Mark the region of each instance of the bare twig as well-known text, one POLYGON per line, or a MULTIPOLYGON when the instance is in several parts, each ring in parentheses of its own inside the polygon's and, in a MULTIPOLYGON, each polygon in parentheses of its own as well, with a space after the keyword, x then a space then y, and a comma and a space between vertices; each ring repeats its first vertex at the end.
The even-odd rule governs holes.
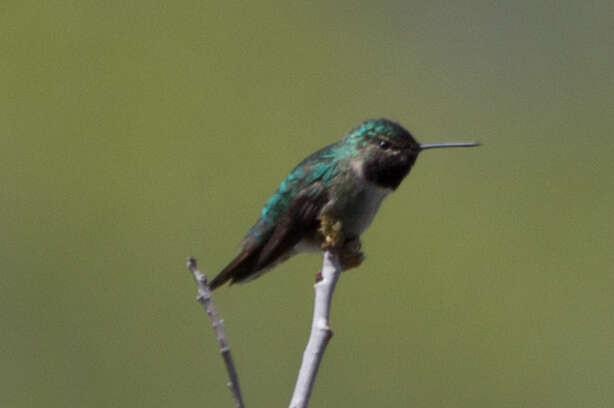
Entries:
POLYGON ((197 266, 197 262, 194 257, 188 258, 187 266, 192 275, 197 286, 198 292, 197 300, 206 312, 209 318, 219 344, 221 353, 229 376, 229 381, 227 384, 237 408, 244 408, 244 404, 239 385, 238 375, 235 366, 233 362, 227 337, 223 325, 222 321, 217 313, 211 297, 211 292, 208 286, 206 276, 199 271, 197 266))
POLYGON ((333 333, 329 326, 329 314, 332 297, 336 283, 341 272, 341 267, 338 255, 334 252, 329 250, 324 253, 321 274, 321 279, 314 284, 315 292, 314 311, 311 332, 303 357, 293 395, 290 404, 290 408, 302 408, 307 407, 319 365, 326 347, 333 333))

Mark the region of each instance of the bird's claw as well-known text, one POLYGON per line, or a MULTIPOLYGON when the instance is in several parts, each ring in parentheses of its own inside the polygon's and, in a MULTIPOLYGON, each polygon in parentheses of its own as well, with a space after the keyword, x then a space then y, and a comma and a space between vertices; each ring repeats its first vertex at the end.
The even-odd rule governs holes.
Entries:
POLYGON ((359 239, 354 239, 345 243, 341 251, 340 255, 341 259, 342 269, 345 270, 351 269, 357 267, 364 261, 365 257, 364 253, 361 250, 361 243, 359 239))

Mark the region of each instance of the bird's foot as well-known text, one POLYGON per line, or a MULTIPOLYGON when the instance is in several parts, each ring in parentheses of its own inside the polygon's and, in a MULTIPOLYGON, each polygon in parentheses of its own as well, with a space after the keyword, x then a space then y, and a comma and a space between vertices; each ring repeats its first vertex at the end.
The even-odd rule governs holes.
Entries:
POLYGON ((356 238, 345 242, 340 252, 340 259, 343 271, 357 267, 364 261, 365 257, 364 253, 361 250, 361 244, 360 239, 356 238))
POLYGON ((365 254, 361 252, 355 253, 342 253, 341 262, 343 271, 345 271, 357 267, 361 265, 365 258, 365 254))
POLYGON ((342 225, 341 221, 327 215, 323 215, 321 219, 319 231, 323 234, 324 240, 321 246, 324 250, 330 249, 339 248, 343 242, 343 235, 341 231, 342 225))

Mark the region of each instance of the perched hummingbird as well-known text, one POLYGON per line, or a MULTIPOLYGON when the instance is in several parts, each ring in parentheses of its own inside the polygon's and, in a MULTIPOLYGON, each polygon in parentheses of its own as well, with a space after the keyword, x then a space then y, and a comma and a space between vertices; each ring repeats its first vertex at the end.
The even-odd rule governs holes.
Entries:
POLYGON ((421 151, 434 148, 461 147, 476 147, 479 143, 463 143, 419 144, 407 130, 395 122, 385 119, 372 119, 364 122, 350 131, 344 138, 312 154, 299 163, 281 183, 276 191, 266 203, 257 222, 249 231, 243 240, 241 252, 210 282, 210 288, 214 289, 228 281, 232 283, 248 281, 255 278, 298 253, 330 249, 338 250, 343 270, 358 266, 364 258, 361 251, 360 236, 370 225, 384 198, 398 187, 410 170, 421 151))

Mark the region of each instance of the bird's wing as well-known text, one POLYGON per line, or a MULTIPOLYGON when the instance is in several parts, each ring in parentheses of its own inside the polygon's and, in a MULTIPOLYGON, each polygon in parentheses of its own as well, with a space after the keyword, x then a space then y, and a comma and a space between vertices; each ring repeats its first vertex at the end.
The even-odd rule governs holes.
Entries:
POLYGON ((250 230, 243 241, 241 252, 212 280, 209 286, 212 290, 230 280, 233 283, 252 279, 258 276, 262 270, 271 266, 296 245, 310 229, 317 228, 319 212, 329 199, 324 187, 333 178, 337 171, 334 153, 335 143, 322 149, 303 160, 281 183, 276 192, 266 203, 257 222, 250 230))
POLYGON ((272 266, 286 254, 300 241, 302 237, 318 228, 319 222, 318 216, 322 208, 328 200, 328 196, 321 183, 314 183, 299 192, 293 200, 286 207, 286 211, 280 214, 277 220, 277 224, 269 228, 263 225, 257 237, 248 235, 244 241, 242 251, 210 282, 209 286, 212 290, 228 281, 235 283, 250 280, 260 275, 262 271, 272 266))
POLYGON ((319 226, 319 221, 318 217, 321 210, 328 200, 328 195, 321 183, 315 183, 300 191, 294 199, 289 204, 286 212, 281 215, 275 228, 260 253, 256 265, 257 269, 262 269, 266 268, 277 261, 279 257, 294 247, 303 237, 314 232, 319 226))

